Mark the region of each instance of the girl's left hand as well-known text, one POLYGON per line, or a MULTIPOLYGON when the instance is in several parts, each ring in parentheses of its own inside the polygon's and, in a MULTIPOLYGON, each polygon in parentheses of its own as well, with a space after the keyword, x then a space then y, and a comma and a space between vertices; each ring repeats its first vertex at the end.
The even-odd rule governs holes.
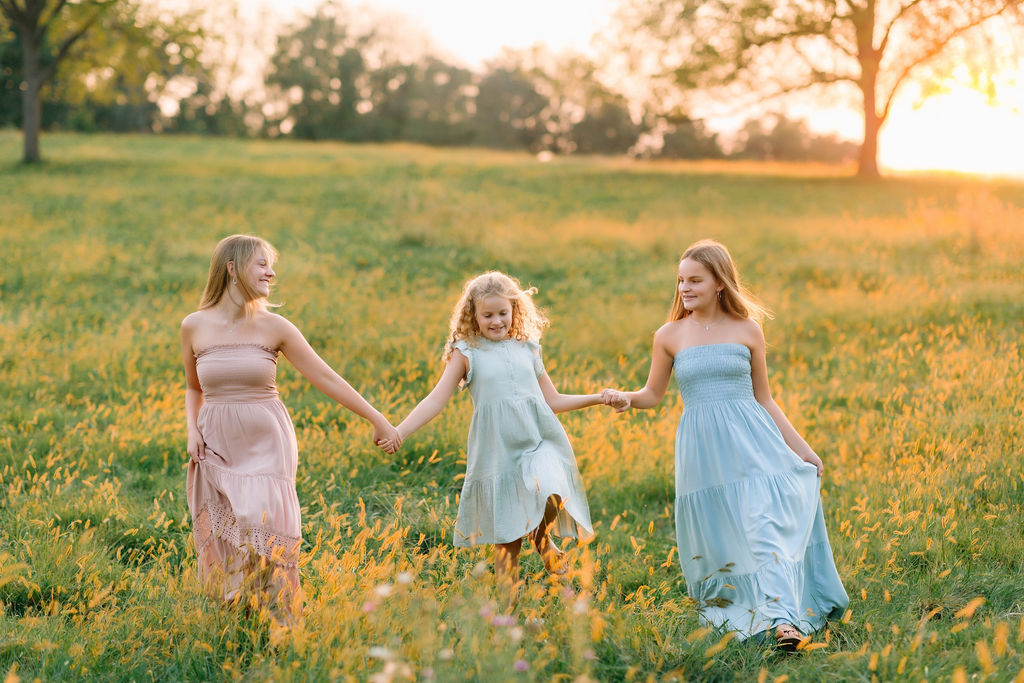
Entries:
POLYGON ((818 477, 821 477, 823 472, 823 463, 820 457, 812 451, 809 451, 808 454, 801 456, 804 461, 816 466, 818 477))
POLYGON ((401 445, 402 439, 397 429, 388 422, 383 425, 374 425, 373 438, 374 443, 390 454, 396 452, 401 445))

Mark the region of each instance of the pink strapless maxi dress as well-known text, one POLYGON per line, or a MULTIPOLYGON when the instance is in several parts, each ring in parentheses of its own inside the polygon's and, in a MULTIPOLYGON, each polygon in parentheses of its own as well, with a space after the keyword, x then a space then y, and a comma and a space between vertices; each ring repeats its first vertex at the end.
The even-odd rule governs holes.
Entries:
POLYGON ((245 581, 259 575, 259 589, 269 591, 276 604, 294 611, 302 606, 297 564, 301 535, 300 510, 295 487, 297 447, 293 425, 276 389, 277 350, 254 344, 232 344, 209 347, 196 354, 196 367, 204 398, 196 424, 206 443, 206 460, 189 463, 187 478, 187 500, 193 520, 193 534, 199 562, 200 578, 212 593, 228 601, 239 595, 245 581))

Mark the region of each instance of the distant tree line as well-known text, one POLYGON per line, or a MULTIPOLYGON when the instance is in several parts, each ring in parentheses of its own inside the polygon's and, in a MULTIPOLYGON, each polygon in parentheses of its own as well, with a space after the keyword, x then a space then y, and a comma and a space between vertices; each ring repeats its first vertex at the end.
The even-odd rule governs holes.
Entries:
MULTIPOLYGON (((405 60, 374 30, 355 30, 333 4, 327 4, 277 36, 260 93, 242 97, 224 92, 212 65, 204 65, 203 50, 211 38, 196 30, 187 30, 182 16, 163 27, 132 18, 133 25, 147 30, 132 43, 112 43, 107 32, 82 37, 83 51, 103 59, 78 60, 56 71, 42 98, 41 125, 48 130, 185 133, 353 141, 408 141, 440 146, 465 145, 566 154, 625 154, 684 159, 740 157, 754 159, 841 161, 856 158, 857 144, 810 133, 804 124, 775 114, 766 120, 751 120, 728 146, 700 120, 669 119, 645 110, 600 82, 596 63, 579 55, 555 56, 539 50, 506 53, 475 72, 427 55, 405 60)), ((22 126, 23 51, 15 30, 0 23, 0 126, 22 126)))

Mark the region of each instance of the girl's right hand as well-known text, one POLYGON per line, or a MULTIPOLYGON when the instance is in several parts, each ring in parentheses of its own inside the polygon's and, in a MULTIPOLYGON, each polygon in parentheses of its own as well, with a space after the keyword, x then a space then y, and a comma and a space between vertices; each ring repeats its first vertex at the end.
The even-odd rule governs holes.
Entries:
POLYGON ((198 430, 189 430, 188 434, 187 449, 191 461, 197 463, 206 459, 206 449, 205 442, 201 434, 198 430))
POLYGON ((623 392, 613 389, 607 388, 601 391, 601 397, 604 404, 613 407, 619 413, 629 410, 631 402, 628 396, 623 392))
POLYGON ((402 443, 402 439, 397 429, 389 421, 382 424, 374 424, 373 439, 374 443, 387 453, 392 454, 398 450, 402 443))

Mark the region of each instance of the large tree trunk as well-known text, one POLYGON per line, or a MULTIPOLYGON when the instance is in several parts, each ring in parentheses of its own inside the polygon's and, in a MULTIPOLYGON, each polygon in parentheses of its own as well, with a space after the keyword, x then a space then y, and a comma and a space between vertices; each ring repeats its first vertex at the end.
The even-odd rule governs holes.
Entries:
POLYGON ((872 83, 871 89, 864 92, 864 137, 859 152, 857 176, 863 178, 879 178, 880 174, 877 162, 878 146, 878 139, 881 121, 875 110, 874 88, 872 83))
POLYGON ((41 96, 42 76, 39 61, 39 42, 33 31, 27 30, 21 30, 24 60, 23 67, 26 88, 22 96, 22 126, 24 145, 23 162, 28 163, 34 163, 41 160, 39 144, 39 137, 41 125, 41 96))
POLYGON ((874 44, 875 22, 875 0, 868 0, 865 4, 856 10, 852 16, 857 40, 857 56, 861 72, 858 85, 862 93, 864 129, 863 141, 859 152, 857 177, 874 179, 880 177, 877 161, 878 139, 880 120, 877 112, 876 91, 877 80, 881 55, 874 44))

